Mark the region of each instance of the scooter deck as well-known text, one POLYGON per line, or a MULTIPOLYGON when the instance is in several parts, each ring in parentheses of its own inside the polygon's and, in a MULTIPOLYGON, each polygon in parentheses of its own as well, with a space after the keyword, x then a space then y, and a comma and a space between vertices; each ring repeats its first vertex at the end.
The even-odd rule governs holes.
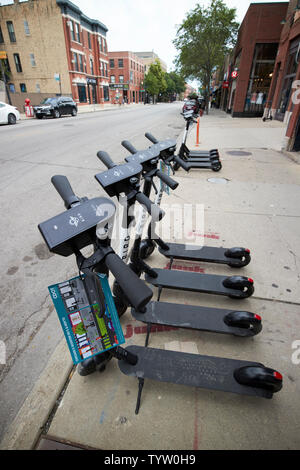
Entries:
POLYGON ((228 334, 245 337, 255 335, 254 330, 245 328, 231 327, 224 322, 225 317, 232 312, 232 310, 220 309, 205 307, 152 301, 147 304, 145 313, 142 313, 132 308, 131 313, 135 319, 144 323, 169 326, 181 328, 212 332, 223 334, 228 334))
POLYGON ((242 385, 237 382, 234 377, 234 371, 240 367, 251 366, 260 366, 263 364, 252 362, 237 360, 164 350, 138 346, 130 346, 125 349, 138 356, 138 363, 134 366, 129 364, 124 361, 119 361, 119 369, 126 375, 135 377, 141 379, 150 379, 158 381, 208 389, 266 398, 272 398, 272 393, 263 389, 242 385))
POLYGON ((146 282, 158 287, 178 290, 191 291, 222 295, 236 296, 238 290, 224 287, 223 283, 229 276, 222 276, 180 271, 176 270, 158 269, 156 268, 152 270, 157 274, 156 278, 150 276, 146 273, 145 278, 146 282))
POLYGON ((194 169, 198 168, 205 169, 212 169, 214 165, 213 164, 211 160, 207 162, 194 161, 196 160, 194 159, 187 159, 186 162, 189 166, 190 168, 194 168, 194 169))
POLYGON ((235 259, 225 256, 226 248, 219 247, 199 246, 184 244, 171 243, 167 243, 169 249, 165 250, 159 247, 159 252, 163 255, 168 258, 182 259, 183 260, 200 261, 212 263, 224 264, 228 264, 232 261, 236 261, 235 259))

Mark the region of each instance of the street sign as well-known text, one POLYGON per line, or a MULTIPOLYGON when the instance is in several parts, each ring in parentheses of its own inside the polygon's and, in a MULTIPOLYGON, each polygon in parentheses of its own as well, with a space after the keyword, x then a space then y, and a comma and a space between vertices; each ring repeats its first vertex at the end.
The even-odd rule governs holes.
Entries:
POLYGON ((0 51, 0 59, 7 59, 7 53, 4 51, 0 51))
POLYGON ((59 73, 55 73, 54 76, 55 81, 58 81, 59 83, 60 79, 60 74, 59 73))
POLYGON ((238 71, 233 71, 231 75, 231 77, 235 79, 236 78, 238 77, 238 71))
POLYGON ((222 88, 227 89, 225 88, 229 88, 229 81, 224 81, 222 87, 222 88))

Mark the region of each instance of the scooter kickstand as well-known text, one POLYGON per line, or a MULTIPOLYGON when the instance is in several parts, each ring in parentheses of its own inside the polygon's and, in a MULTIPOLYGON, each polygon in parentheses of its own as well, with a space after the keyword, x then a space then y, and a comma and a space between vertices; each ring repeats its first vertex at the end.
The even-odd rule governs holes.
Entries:
POLYGON ((141 398, 142 392, 144 385, 144 381, 146 381, 142 378, 138 378, 138 384, 139 382, 138 389, 138 393, 136 407, 135 412, 136 416, 139 412, 140 407, 141 403, 141 398))

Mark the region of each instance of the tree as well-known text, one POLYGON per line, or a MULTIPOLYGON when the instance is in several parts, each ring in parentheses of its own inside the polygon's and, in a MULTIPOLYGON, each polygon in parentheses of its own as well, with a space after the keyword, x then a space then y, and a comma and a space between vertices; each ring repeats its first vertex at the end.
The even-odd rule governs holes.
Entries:
POLYGON ((145 77, 145 88, 148 93, 153 96, 154 104, 156 101, 156 99, 159 94, 164 92, 167 88, 167 84, 165 78, 165 74, 162 69, 160 62, 157 60, 149 66, 149 70, 145 77))
POLYGON ((177 31, 177 35, 173 43, 178 51, 178 55, 175 62, 178 69, 185 78, 195 79, 200 81, 205 89, 206 107, 207 113, 209 100, 211 78, 213 73, 217 67, 221 66, 225 56, 231 49, 237 36, 239 25, 235 20, 236 16, 236 8, 228 8, 222 0, 211 0, 210 4, 207 8, 201 7, 198 3, 195 9, 189 12, 177 31))
POLYGON ((180 75, 173 71, 169 73, 165 73, 165 78, 167 87, 166 88, 165 92, 162 93, 161 101, 172 101, 176 99, 176 95, 177 95, 184 92, 185 88, 185 82, 184 78, 180 76, 180 75))

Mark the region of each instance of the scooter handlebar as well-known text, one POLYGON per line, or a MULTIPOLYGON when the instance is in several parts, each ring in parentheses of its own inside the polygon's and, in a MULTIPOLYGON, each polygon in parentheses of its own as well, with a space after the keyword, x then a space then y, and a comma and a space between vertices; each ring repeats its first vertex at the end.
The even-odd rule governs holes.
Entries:
POLYGON ((151 215, 152 219, 155 221, 160 220, 164 217, 165 213, 160 207, 155 204, 144 194, 140 192, 138 192, 136 196, 136 200, 142 205, 145 207, 149 215, 151 215))
POLYGON ((114 253, 109 253, 105 258, 105 263, 107 267, 111 272, 120 286, 129 302, 135 309, 140 310, 144 308, 149 302, 153 295, 153 291, 130 269, 128 265, 123 262, 119 256, 114 253))
POLYGON ((174 190, 178 187, 179 183, 161 171, 159 169, 156 173, 156 176, 160 179, 169 187, 173 190, 174 190))
POLYGON ((132 154, 133 154, 133 155, 137 153, 139 151, 127 140, 123 140, 125 141, 122 141, 121 145, 132 154))
POLYGON ((57 191, 63 200, 66 208, 69 209, 75 204, 76 204, 80 203, 80 199, 76 196, 71 186, 69 181, 66 176, 62 175, 56 175, 51 178, 51 181, 57 191))
POLYGON ((98 153, 97 151, 97 156, 105 166, 109 169, 113 168, 113 167, 117 166, 112 160, 108 153, 104 151, 99 151, 98 153))
POLYGON ((157 144, 159 142, 151 133, 147 132, 145 133, 145 137, 149 140, 154 144, 157 144))
POLYGON ((190 170, 190 166, 182 159, 178 156, 174 156, 173 161, 175 162, 182 168, 187 172, 190 170))

